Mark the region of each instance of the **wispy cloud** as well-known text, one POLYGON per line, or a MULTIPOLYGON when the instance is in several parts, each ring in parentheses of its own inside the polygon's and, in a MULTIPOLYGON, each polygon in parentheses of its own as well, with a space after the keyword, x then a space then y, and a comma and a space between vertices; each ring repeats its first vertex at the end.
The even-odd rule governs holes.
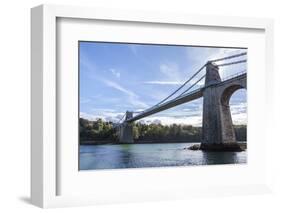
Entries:
POLYGON ((117 78, 120 79, 121 75, 121 73, 115 69, 113 68, 111 68, 109 69, 112 74, 117 78))
POLYGON ((168 81, 146 81, 142 83, 147 84, 163 85, 181 85, 185 82, 168 81))
POLYGON ((103 81, 107 86, 119 91, 126 95, 127 95, 127 99, 123 100, 125 103, 126 101, 129 102, 133 107, 142 108, 147 108, 148 106, 148 105, 140 100, 139 101, 139 96, 132 91, 129 90, 125 88, 119 84, 115 82, 105 79, 103 79, 103 81))
POLYGON ((232 114, 232 116, 233 124, 238 125, 244 124, 243 125, 247 124, 247 113, 239 113, 237 114, 232 114))
POLYGON ((107 86, 115 89, 130 96, 136 97, 136 94, 131 91, 127 89, 126 89, 117 83, 106 79, 103 79, 103 81, 107 86))
POLYGON ((80 97, 80 103, 83 104, 90 103, 91 101, 91 99, 89 98, 80 97))
POLYGON ((112 112, 101 109, 97 110, 96 110, 92 113, 80 112, 80 117, 93 121, 98 120, 96 119, 101 119, 105 121, 112 122, 118 122, 123 116, 124 112, 112 112))
POLYGON ((159 70, 161 74, 161 78, 160 79, 148 81, 144 81, 143 84, 160 85, 182 85, 184 82, 182 77, 183 73, 181 72, 180 71, 178 66, 176 63, 172 63, 168 62, 170 63, 161 63, 159 66, 159 70))
POLYGON ((138 52, 138 46, 133 44, 129 44, 128 47, 132 53, 136 56, 137 56, 138 52))
POLYGON ((177 64, 175 63, 171 63, 172 62, 168 63, 164 63, 160 64, 159 68, 161 73, 163 74, 163 78, 166 80, 171 81, 181 82, 182 81, 181 76, 182 78, 181 74, 182 74, 179 70, 179 68, 177 64))
POLYGON ((81 53, 80 58, 80 65, 83 71, 83 72, 87 72, 88 74, 94 72, 96 69, 96 65, 93 60, 90 60, 86 55, 86 54, 81 53))
POLYGON ((141 120, 138 122, 150 124, 151 123, 160 123, 164 125, 169 125, 177 123, 177 124, 181 124, 197 126, 201 126, 202 124, 202 116, 194 116, 186 117, 182 118, 180 117, 174 118, 176 117, 162 116, 150 116, 152 117, 148 117, 141 120))
POLYGON ((247 109, 247 107, 246 103, 235 103, 237 104, 232 104, 230 105, 231 113, 234 115, 242 113, 246 113, 247 109))

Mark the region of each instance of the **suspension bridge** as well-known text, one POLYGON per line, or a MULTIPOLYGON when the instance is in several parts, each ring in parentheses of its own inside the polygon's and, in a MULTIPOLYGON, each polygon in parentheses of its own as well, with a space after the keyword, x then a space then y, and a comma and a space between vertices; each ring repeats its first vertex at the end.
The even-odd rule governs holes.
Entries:
POLYGON ((240 148, 236 140, 229 104, 229 100, 234 92, 239 89, 244 88, 246 89, 247 75, 246 69, 235 74, 222 79, 218 68, 231 66, 248 62, 246 58, 247 52, 242 53, 236 54, 208 61, 201 67, 188 79, 178 88, 162 100, 153 106, 143 111, 134 112, 132 111, 127 111, 122 117, 116 127, 117 129, 117 134, 121 143, 133 143, 133 130, 132 123, 146 117, 197 99, 203 97, 203 114, 202 129, 201 150, 213 150, 228 149, 235 150, 240 148))

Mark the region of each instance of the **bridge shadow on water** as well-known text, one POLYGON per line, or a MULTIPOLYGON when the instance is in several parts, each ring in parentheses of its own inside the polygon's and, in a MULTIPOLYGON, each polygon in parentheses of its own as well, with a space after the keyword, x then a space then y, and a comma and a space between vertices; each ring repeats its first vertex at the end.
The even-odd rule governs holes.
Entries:
POLYGON ((119 157, 118 155, 119 159, 119 164, 124 165, 126 165, 128 167, 132 167, 133 165, 132 161, 133 163, 135 160, 134 161, 134 156, 133 151, 130 145, 122 145, 121 147, 121 151, 119 157))
POLYGON ((202 163, 207 165, 214 164, 233 164, 238 163, 238 156, 237 152, 223 152, 207 151, 203 151, 203 156, 204 162, 202 163))

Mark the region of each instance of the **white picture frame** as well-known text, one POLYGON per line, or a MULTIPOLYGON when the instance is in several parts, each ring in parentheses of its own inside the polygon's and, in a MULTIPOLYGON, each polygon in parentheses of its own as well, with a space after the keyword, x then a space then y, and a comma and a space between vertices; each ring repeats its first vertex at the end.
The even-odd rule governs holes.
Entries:
MULTIPOLYGON (((57 24, 58 18, 70 19, 112 21, 118 21, 122 26, 122 22, 145 23, 152 23, 156 25, 179 26, 197 26, 210 28, 225 28, 231 31, 231 29, 250 29, 262 31, 264 36, 265 57, 264 62, 265 67, 261 75, 266 76, 266 79, 259 78, 254 80, 256 84, 264 80, 265 86, 262 90, 265 94, 264 104, 270 107, 273 97, 269 95, 270 88, 274 86, 269 83, 273 76, 273 21, 269 19, 246 18, 234 17, 223 17, 196 15, 156 13, 141 11, 128 11, 107 9, 66 6, 42 5, 31 9, 31 54, 32 58, 31 69, 32 74, 31 79, 32 84, 31 93, 32 100, 31 107, 31 197, 32 203, 43 208, 65 206, 86 205, 102 203, 107 203, 150 200, 158 200, 173 199, 199 196, 245 194, 269 192, 271 175, 269 161, 265 161, 264 165, 258 172, 264 172, 265 176, 252 184, 232 181, 234 183, 208 186, 208 184, 191 188, 185 187, 180 188, 172 184, 165 188, 165 181, 160 182, 147 196, 145 189, 141 191, 137 188, 123 191, 122 197, 116 191, 109 194, 91 195, 81 193, 77 194, 58 194, 59 175, 61 168, 58 164, 59 154, 58 149, 63 150, 63 147, 58 147, 57 141, 58 137, 57 126, 57 111, 58 103, 57 88, 60 83, 57 78, 57 24)), ((165 176, 167 171, 165 170, 150 169, 145 171, 143 170, 134 171, 132 177, 141 176, 143 172, 151 178, 157 174, 165 176)), ((270 145, 269 137, 270 137, 268 113, 264 120, 267 130, 264 136, 266 148, 270 145)), ((103 171, 106 175, 122 177, 131 171, 125 171, 117 173, 112 173, 112 171, 103 171)), ((229 172, 231 168, 224 168, 223 170, 214 167, 209 169, 205 169, 210 175, 213 170, 219 170, 229 172)), ((176 168, 172 170, 179 175, 185 175, 184 170, 176 168)), ((268 158, 268 153, 262 156, 262 159, 268 158)), ((198 174, 203 174, 201 170, 197 170, 198 174)), ((98 178, 107 178, 103 174, 98 178)), ((174 174, 168 178, 175 178, 174 174)), ((252 87, 257 87, 253 82, 252 87)), ((242 170, 248 170, 245 166, 242 170)), ((263 105, 259 110, 263 110, 263 105)))

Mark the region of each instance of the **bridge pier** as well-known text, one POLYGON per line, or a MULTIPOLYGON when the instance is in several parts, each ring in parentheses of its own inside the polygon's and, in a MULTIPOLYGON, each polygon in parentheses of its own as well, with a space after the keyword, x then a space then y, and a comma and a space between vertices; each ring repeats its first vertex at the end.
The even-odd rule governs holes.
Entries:
POLYGON ((231 116, 229 104, 229 100, 234 91, 240 88, 242 88, 237 85, 232 88, 218 87, 215 85, 221 82, 218 66, 211 63, 208 63, 206 67, 205 87, 206 87, 203 91, 203 122, 202 133, 201 150, 226 151, 241 151, 240 145, 236 142, 236 138, 231 116))
POLYGON ((119 138, 119 142, 122 143, 134 143, 133 136, 133 123, 131 122, 127 122, 126 119, 127 120, 133 117, 133 112, 131 112, 127 111, 126 114, 125 121, 122 123, 119 128, 119 132, 118 134, 119 138))

